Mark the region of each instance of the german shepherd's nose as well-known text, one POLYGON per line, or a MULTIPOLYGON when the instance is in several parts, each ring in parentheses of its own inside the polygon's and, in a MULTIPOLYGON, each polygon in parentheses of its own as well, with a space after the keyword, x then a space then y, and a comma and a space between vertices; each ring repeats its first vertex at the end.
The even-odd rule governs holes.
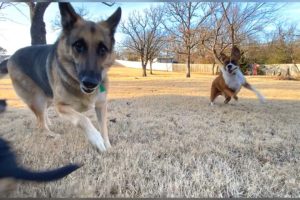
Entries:
POLYGON ((87 88, 88 89, 93 89, 97 87, 99 83, 99 82, 100 81, 95 78, 85 76, 84 78, 83 76, 82 82, 83 86, 87 88))
POLYGON ((96 88, 97 88, 101 81, 101 75, 100 73, 96 73, 91 71, 87 71, 85 72, 81 72, 79 76, 81 84, 81 88, 82 88, 84 92, 89 93, 90 93, 94 92, 96 88))

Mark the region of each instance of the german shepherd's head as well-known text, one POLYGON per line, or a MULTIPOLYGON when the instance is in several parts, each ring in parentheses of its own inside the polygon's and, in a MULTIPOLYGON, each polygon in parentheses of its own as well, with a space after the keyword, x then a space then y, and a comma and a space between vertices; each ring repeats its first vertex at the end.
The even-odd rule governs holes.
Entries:
POLYGON ((116 29, 121 17, 121 8, 119 7, 107 20, 98 22, 89 21, 85 20, 76 13, 70 3, 59 3, 59 7, 61 16, 61 22, 63 29, 58 48, 58 53, 59 59, 65 67, 72 68, 67 70, 72 72, 71 76, 79 82, 81 91, 86 94, 93 93, 105 78, 109 67, 113 64, 114 60, 113 50, 115 41, 114 36, 116 29))
POLYGON ((224 65, 224 70, 230 74, 235 74, 236 72, 239 68, 239 61, 241 57, 241 53, 237 46, 233 46, 232 51, 231 49, 231 54, 232 55, 228 56, 223 53, 220 54, 220 56, 221 60, 224 65))

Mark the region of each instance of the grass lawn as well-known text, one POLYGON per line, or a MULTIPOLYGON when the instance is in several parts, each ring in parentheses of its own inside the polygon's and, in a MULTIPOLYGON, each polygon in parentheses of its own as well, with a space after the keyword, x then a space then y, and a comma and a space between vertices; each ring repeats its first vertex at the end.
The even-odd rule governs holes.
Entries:
MULTIPOLYGON (((110 81, 108 111, 109 122, 108 127, 112 145, 111 149, 104 153, 98 153, 88 142, 83 132, 69 122, 58 117, 53 108, 49 108, 50 129, 62 136, 58 139, 49 138, 37 130, 34 116, 15 94, 8 78, 0 80, 0 98, 8 99, 9 109, 0 116, 0 136, 10 141, 19 156, 19 162, 26 166, 37 170, 57 167, 70 162, 84 163, 83 167, 62 180, 45 184, 27 183, 20 183, 17 188, 9 197, 300 197, 300 81, 282 81, 266 77, 247 77, 248 81, 266 97, 267 103, 260 104, 254 93, 243 88, 239 94, 239 102, 232 101, 227 105, 223 104, 224 97, 218 98, 214 107, 209 106, 210 85, 215 76, 192 73, 192 78, 186 79, 184 73, 154 71, 154 75, 141 77, 142 70, 112 67, 109 73, 110 81)), ((88 111, 86 114, 96 126, 96 117, 94 111, 88 111)))

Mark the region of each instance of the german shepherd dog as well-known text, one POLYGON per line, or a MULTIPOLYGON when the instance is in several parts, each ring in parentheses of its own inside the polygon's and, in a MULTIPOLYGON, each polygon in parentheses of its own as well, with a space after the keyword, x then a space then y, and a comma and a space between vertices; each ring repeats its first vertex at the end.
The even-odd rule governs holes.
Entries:
POLYGON ((56 180, 62 178, 66 176, 80 167, 79 165, 75 165, 71 164, 60 168, 48 171, 40 172, 34 172, 17 165, 15 153, 11 149, 7 141, 0 138, 0 194, 7 192, 15 187, 16 180, 21 180, 41 182, 46 182, 56 180))
POLYGON ((8 72, 12 81, 15 90, 18 95, 28 106, 36 116, 38 128, 45 130, 50 133, 48 126, 49 122, 47 116, 47 109, 52 103, 59 115, 69 120, 78 127, 82 129, 87 136, 88 140, 100 151, 104 151, 111 146, 108 135, 107 122, 107 98, 108 82, 107 71, 114 61, 113 49, 115 41, 114 36, 116 29, 121 17, 121 8, 119 8, 106 20, 98 22, 94 22, 85 20, 78 15, 73 8, 70 3, 59 3, 59 8, 61 16, 62 32, 55 44, 51 45, 38 45, 27 47, 20 49, 11 56, 7 63, 8 72), (96 129, 88 118, 80 113, 85 111, 94 108, 100 125, 100 132, 96 129))
POLYGON ((241 53, 237 46, 233 46, 230 57, 222 53, 220 55, 223 66, 221 69, 221 72, 218 77, 213 80, 211 88, 210 104, 214 106, 214 100, 220 95, 224 95, 225 99, 224 103, 226 104, 230 101, 232 97, 236 100, 238 100, 238 99, 237 95, 240 90, 242 86, 254 92, 257 96, 261 102, 265 102, 265 98, 249 83, 246 80, 239 67, 239 61, 241 57, 241 53))

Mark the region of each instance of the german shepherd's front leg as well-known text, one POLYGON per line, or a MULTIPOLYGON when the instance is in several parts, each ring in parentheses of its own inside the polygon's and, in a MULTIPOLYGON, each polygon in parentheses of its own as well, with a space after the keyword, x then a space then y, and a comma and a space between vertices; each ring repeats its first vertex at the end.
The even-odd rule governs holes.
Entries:
POLYGON ((97 103, 96 101, 95 109, 98 120, 100 126, 100 130, 102 134, 104 141, 104 143, 107 149, 111 147, 110 141, 109 140, 107 124, 107 101, 101 102, 102 101, 98 101, 97 103))
POLYGON ((90 120, 90 119, 85 116, 82 114, 74 110, 71 106, 63 104, 56 104, 55 106, 58 113, 63 117, 69 120, 75 125, 83 129, 88 138, 88 139, 98 150, 102 151, 106 151, 106 147, 105 147, 103 139, 101 135, 93 125, 90 120))

